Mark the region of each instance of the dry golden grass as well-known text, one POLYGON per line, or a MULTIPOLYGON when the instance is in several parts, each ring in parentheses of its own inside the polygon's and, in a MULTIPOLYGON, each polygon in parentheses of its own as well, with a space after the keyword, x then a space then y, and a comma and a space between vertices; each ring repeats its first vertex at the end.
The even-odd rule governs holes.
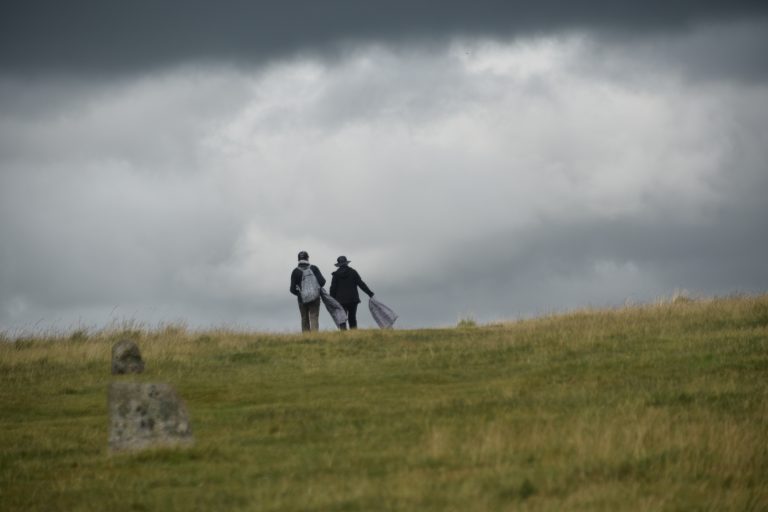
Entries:
POLYGON ((742 296, 701 300, 683 298, 609 310, 585 310, 502 324, 478 326, 464 322, 460 328, 286 335, 215 330, 199 333, 174 324, 153 330, 134 327, 0 342, 0 510, 606 510, 768 510, 768 296, 742 296), (112 343, 127 335, 137 340, 148 365, 145 375, 116 378, 170 382, 180 391, 191 411, 197 444, 189 450, 162 450, 110 458, 106 450, 106 392, 112 343))

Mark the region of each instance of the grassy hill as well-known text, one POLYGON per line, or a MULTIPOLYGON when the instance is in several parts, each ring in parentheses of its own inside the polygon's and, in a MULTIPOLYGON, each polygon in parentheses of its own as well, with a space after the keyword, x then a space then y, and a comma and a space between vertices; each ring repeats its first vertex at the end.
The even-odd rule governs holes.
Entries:
POLYGON ((404 510, 477 511, 500 510, 768 510, 768 296, 691 301, 683 300, 605 311, 584 311, 506 324, 403 331, 328 332, 304 336, 216 331, 201 333, 173 327, 153 331, 99 332, 0 342, 0 510, 265 510, 404 510), (193 448, 111 456, 107 452, 107 386, 114 380, 159 381, 175 385, 192 415, 196 444, 193 448), (111 344, 126 334, 138 340, 148 368, 141 376, 113 377, 109 373, 111 344))

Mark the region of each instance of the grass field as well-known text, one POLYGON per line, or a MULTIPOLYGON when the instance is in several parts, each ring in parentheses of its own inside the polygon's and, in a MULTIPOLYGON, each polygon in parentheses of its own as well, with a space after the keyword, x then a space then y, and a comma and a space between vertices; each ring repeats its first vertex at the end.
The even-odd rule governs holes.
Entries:
POLYGON ((198 333, 174 326, 150 331, 75 332, 55 337, 0 342, 0 510, 96 510, 100 511, 209 510, 319 511, 388 510, 488 511, 497 510, 699 510, 768 511, 768 296, 694 300, 683 299, 608 311, 582 311, 505 324, 427 330, 331 332, 303 336, 215 331, 198 333), (107 451, 107 386, 114 380, 158 381, 175 385, 190 410, 196 442, 192 448, 110 456, 107 451), (111 344, 126 334, 138 340, 148 368, 141 376, 112 377, 110 373, 111 344))

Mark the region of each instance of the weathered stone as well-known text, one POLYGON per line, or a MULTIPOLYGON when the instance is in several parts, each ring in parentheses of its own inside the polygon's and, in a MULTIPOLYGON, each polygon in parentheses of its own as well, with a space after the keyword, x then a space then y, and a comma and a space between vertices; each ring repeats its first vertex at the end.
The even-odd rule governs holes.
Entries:
POLYGON ((142 450, 147 448, 190 445, 194 441, 188 414, 184 404, 175 391, 170 385, 161 383, 139 383, 115 382, 110 385, 108 403, 110 419, 109 446, 111 452, 142 450))
POLYGON ((144 364, 137 344, 132 340, 126 338, 117 342, 112 349, 112 374, 141 373, 144 369, 144 364))

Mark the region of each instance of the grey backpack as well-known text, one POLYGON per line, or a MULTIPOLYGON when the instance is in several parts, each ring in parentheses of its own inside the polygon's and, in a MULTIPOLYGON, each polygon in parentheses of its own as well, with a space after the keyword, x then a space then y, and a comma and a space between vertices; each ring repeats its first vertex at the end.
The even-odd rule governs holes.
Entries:
POLYGON ((320 295, 320 287, 316 277, 310 266, 302 270, 302 276, 300 290, 301 299, 302 303, 308 303, 317 299, 320 295))

